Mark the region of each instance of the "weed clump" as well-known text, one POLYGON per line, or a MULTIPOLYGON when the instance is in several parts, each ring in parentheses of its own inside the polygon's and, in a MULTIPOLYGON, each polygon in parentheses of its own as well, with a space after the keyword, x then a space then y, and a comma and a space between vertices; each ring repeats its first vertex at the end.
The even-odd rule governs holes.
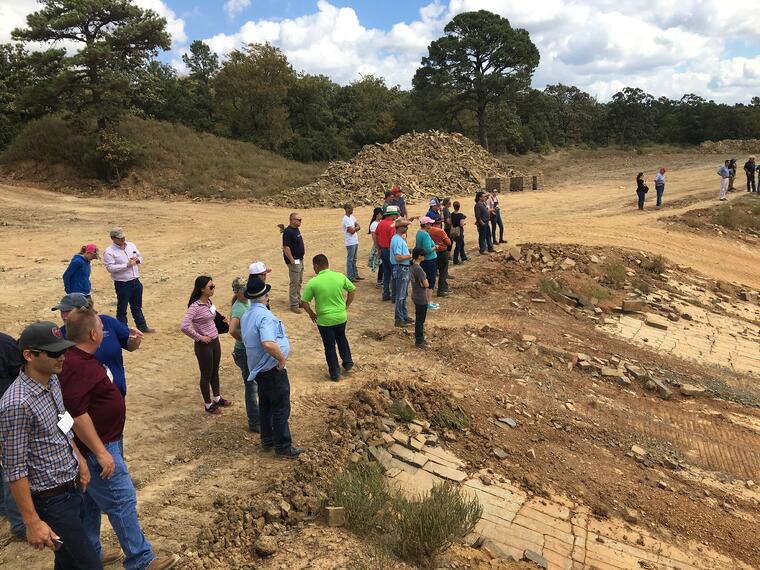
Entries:
POLYGON ((354 530, 362 532, 367 531, 378 524, 378 514, 381 510, 391 499, 391 495, 385 484, 382 467, 376 463, 364 461, 348 466, 346 470, 335 475, 327 492, 327 500, 331 506, 345 507, 347 526, 354 530))
POLYGON ((624 285, 627 275, 627 267, 618 261, 609 261, 605 267, 605 282, 616 288, 620 288, 624 285))
POLYGON ((436 411, 431 418, 431 425, 438 428, 447 429, 457 429, 461 430, 470 427, 470 422, 468 417, 463 411, 454 409, 449 407, 443 407, 436 411))

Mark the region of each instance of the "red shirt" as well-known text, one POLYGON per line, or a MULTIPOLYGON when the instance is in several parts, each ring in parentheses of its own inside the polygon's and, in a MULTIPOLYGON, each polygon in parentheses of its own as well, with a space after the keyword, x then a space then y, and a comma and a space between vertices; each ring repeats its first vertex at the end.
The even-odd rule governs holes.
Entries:
POLYGON ((389 248, 391 239, 395 232, 395 220, 392 220, 389 216, 381 220, 375 230, 375 235, 377 239, 378 246, 381 248, 389 248))
MULTIPOLYGON (((67 411, 75 418, 88 413, 100 438, 103 443, 110 443, 122 437, 125 422, 126 410, 124 399, 118 389, 109 377, 106 368, 91 354, 87 353, 76 347, 72 347, 66 354, 62 372, 59 377, 64 404, 67 411)), ((76 442, 83 454, 92 451, 77 437, 76 442)))

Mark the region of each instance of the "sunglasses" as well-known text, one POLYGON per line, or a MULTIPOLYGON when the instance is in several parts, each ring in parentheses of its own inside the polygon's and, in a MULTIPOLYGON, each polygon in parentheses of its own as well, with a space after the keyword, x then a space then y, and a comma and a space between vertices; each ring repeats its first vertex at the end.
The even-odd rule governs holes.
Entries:
POLYGON ((59 351, 52 351, 42 350, 35 349, 29 351, 36 356, 38 356, 44 353, 51 359, 58 359, 66 353, 67 349, 59 351))
POLYGON ((215 285, 210 285, 209 288, 210 289, 212 290, 215 289, 215 285))
POLYGON ((298 218, 294 220, 300 222, 303 220, 299 218, 298 218))

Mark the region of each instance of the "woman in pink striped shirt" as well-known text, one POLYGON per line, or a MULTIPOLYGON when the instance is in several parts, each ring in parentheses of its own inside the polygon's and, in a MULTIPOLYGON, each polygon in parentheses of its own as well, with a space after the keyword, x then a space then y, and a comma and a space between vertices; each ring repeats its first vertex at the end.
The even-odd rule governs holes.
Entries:
POLYGON ((188 303, 188 308, 181 324, 181 330, 195 341, 194 348, 200 371, 200 388, 205 404, 205 411, 211 414, 221 414, 220 408, 231 406, 231 402, 221 397, 220 392, 219 370, 221 355, 221 348, 214 320, 217 309, 211 301, 215 287, 211 276, 198 276, 195 281, 194 288, 188 303), (213 401, 210 393, 213 392, 213 401))

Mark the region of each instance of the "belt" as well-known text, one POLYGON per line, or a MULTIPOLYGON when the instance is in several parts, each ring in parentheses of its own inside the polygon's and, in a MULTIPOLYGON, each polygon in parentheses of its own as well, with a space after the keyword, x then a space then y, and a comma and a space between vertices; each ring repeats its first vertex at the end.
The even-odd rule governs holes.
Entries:
POLYGON ((264 374, 270 373, 277 370, 277 366, 279 365, 276 365, 271 368, 270 369, 261 371, 257 373, 257 376, 264 374))
POLYGON ((53 488, 44 490, 36 493, 32 493, 32 499, 43 499, 56 496, 79 489, 79 478, 78 476, 73 480, 53 488))

